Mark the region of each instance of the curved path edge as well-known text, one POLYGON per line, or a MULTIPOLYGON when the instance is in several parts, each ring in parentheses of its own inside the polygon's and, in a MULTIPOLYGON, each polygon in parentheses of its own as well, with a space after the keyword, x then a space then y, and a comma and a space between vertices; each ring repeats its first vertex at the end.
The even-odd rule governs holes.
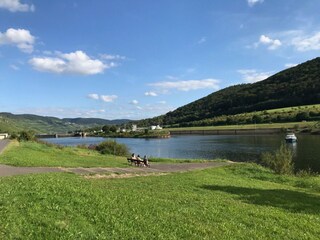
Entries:
POLYGON ((69 172, 82 175, 102 174, 119 173, 154 173, 177 172, 181 172, 199 169, 218 167, 224 166, 232 164, 232 162, 213 162, 199 163, 190 163, 168 164, 153 164, 150 168, 144 167, 139 167, 117 168, 105 168, 101 167, 95 168, 85 168, 79 167, 73 168, 51 167, 17 167, 0 164, 0 177, 29 174, 36 173, 64 172, 69 172))

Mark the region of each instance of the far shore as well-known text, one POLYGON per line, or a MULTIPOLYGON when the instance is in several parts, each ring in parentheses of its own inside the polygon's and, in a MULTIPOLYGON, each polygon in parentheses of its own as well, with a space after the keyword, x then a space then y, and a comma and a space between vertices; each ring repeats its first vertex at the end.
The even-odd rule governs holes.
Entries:
POLYGON ((167 128, 171 135, 186 135, 190 134, 207 135, 255 135, 274 134, 278 134, 285 133, 289 131, 306 134, 320 134, 319 130, 315 131, 314 132, 313 128, 318 122, 293 122, 289 123, 281 123, 259 124, 238 125, 216 126, 207 126, 191 127, 171 128, 167 128))

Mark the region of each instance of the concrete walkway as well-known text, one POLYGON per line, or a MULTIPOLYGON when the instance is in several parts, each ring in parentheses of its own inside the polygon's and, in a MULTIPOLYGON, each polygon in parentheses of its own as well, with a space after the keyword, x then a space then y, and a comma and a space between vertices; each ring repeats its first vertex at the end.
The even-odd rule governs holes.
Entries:
POLYGON ((142 167, 115 168, 83 168, 79 167, 75 168, 69 168, 47 167, 16 167, 5 165, 0 165, 0 177, 19 175, 26 174, 38 173, 61 172, 69 172, 82 175, 106 174, 115 173, 156 173, 177 172, 190 171, 190 170, 210 168, 223 166, 231 164, 230 162, 210 162, 206 163, 191 163, 169 164, 153 164, 150 168, 142 167))
POLYGON ((193 170, 224 166, 227 165, 232 164, 229 162, 210 162, 206 163, 190 163, 168 164, 153 164, 150 168, 144 167, 139 167, 117 168, 63 168, 61 170, 78 174, 88 175, 89 174, 94 174, 117 173, 155 173, 176 172, 180 172, 193 170))
POLYGON ((63 172, 63 170, 59 168, 41 167, 16 167, 5 165, 0 164, 0 177, 18 175, 20 175, 34 173, 40 173, 57 172, 63 172))

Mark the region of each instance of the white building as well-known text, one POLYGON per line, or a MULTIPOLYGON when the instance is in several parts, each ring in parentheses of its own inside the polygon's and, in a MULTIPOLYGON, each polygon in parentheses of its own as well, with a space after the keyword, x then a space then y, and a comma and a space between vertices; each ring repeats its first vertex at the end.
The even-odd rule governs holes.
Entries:
POLYGON ((3 139, 9 138, 8 137, 8 133, 0 133, 0 140, 3 139))
POLYGON ((158 125, 154 126, 154 125, 149 128, 152 130, 160 130, 163 128, 158 125))

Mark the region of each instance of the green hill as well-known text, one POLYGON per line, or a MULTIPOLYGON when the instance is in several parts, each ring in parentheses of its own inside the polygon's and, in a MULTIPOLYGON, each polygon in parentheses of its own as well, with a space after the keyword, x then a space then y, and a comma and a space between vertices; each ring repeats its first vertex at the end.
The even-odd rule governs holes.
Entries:
POLYGON ((316 104, 320 104, 320 58, 318 58, 308 61, 297 66, 280 72, 262 81, 251 84, 242 84, 229 87, 213 93, 205 97, 177 109, 164 115, 154 118, 145 120, 138 122, 141 124, 184 125, 191 122, 215 118, 221 116, 229 116, 242 113, 297 106, 316 104))
POLYGON ((128 122, 130 120, 108 120, 96 118, 69 118, 61 119, 54 117, 48 117, 40 116, 36 115, 26 114, 17 115, 9 113, 0 113, 0 132, 10 132, 8 133, 18 132, 24 130, 32 130, 38 133, 63 133, 76 130, 89 128, 97 126, 110 125, 120 124, 128 122))

